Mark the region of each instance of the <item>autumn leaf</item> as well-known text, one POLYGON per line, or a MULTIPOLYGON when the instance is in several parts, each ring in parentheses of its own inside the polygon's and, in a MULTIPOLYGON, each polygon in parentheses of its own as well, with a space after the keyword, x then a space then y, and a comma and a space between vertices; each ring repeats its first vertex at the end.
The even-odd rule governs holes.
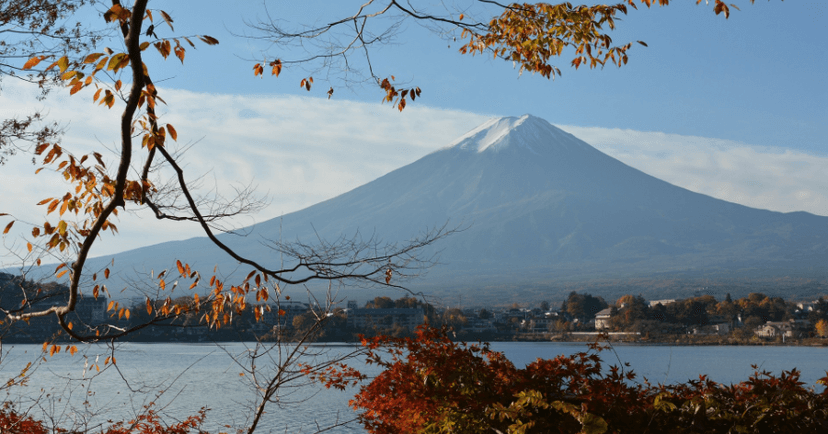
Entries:
POLYGON ((38 64, 44 59, 47 57, 45 56, 37 56, 30 59, 24 64, 22 68, 23 70, 27 70, 32 68, 38 64))

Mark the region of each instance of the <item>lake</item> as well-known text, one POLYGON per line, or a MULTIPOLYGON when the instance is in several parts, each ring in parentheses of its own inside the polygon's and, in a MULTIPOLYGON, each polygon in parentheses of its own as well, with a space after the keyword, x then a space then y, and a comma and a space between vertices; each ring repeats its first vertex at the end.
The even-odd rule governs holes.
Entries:
MULTIPOLYGON (((250 387, 250 375, 239 375, 244 369, 233 360, 249 353, 252 344, 230 343, 219 346, 212 344, 150 344, 124 343, 118 345, 115 354, 118 369, 106 368, 100 374, 92 365, 97 357, 100 366, 112 350, 103 345, 89 345, 73 356, 61 353, 36 366, 28 386, 7 389, 2 400, 16 402, 19 408, 31 408, 34 402, 40 402, 32 411, 45 411, 53 415, 65 426, 96 427, 110 419, 128 419, 153 400, 156 408, 172 419, 194 414, 202 407, 209 408, 206 430, 235 432, 225 426, 238 427, 246 424, 255 393, 250 387)), ((805 384, 813 385, 828 370, 828 347, 740 346, 659 346, 619 345, 601 355, 607 365, 628 362, 641 379, 645 377, 655 383, 683 382, 705 373, 714 381, 728 383, 746 380, 753 371, 751 363, 776 374, 794 368, 800 369, 805 384)), ((259 432, 311 433, 316 431, 315 422, 322 426, 353 419, 354 415, 346 403, 357 390, 339 391, 304 386, 284 389, 285 393, 278 404, 270 405, 259 432)), ((583 343, 521 342, 496 342, 491 344, 492 349, 503 353, 517 365, 522 366, 536 359, 575 353, 586 349, 583 343)), ((40 345, 5 345, 0 366, 0 380, 5 381, 19 372, 27 363, 40 358, 40 345)), ((310 348, 337 354, 353 349, 350 345, 333 344, 310 348)), ((356 424, 336 428, 334 432, 363 432, 356 424)), ((259 369, 266 369, 268 362, 264 357, 257 362, 259 369)), ((364 372, 375 375, 377 369, 369 366, 364 372)))

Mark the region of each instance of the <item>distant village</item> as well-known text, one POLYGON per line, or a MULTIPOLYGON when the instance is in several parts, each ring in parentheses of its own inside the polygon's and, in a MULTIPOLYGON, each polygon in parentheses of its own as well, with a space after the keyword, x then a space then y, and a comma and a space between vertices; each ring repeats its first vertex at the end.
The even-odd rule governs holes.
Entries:
MULTIPOLYGON (((453 337, 464 340, 556 340, 565 341, 594 340, 602 337, 617 340, 637 342, 716 343, 722 344, 819 343, 828 336, 828 301, 821 297, 810 301, 795 302, 754 292, 744 298, 717 300, 713 295, 701 295, 685 299, 646 300, 640 296, 626 295, 611 303, 598 296, 572 292, 560 306, 552 306, 546 301, 533 306, 479 307, 475 308, 443 307, 409 296, 394 300, 389 297, 378 297, 360 305, 352 299, 333 307, 288 300, 267 304, 257 319, 251 312, 235 313, 229 324, 218 329, 210 329, 201 322, 198 313, 187 309, 193 298, 183 297, 173 300, 154 300, 149 304, 173 303, 181 306, 184 313, 130 333, 124 340, 150 342, 192 342, 268 340, 296 340, 312 331, 315 341, 357 342, 360 335, 410 336, 419 325, 448 326, 453 337)), ((103 296, 84 295, 70 319, 80 332, 85 328, 91 331, 105 323, 123 330, 152 321, 143 301, 134 303, 129 316, 116 315, 109 300, 103 296)), ((40 309, 65 302, 65 287, 53 284, 40 288, 39 296, 24 300, 21 281, 9 275, 0 275, 0 308, 9 311, 27 307, 40 309)), ((2 324, 2 342, 40 343, 61 337, 55 318, 35 318, 28 323, 2 324)))

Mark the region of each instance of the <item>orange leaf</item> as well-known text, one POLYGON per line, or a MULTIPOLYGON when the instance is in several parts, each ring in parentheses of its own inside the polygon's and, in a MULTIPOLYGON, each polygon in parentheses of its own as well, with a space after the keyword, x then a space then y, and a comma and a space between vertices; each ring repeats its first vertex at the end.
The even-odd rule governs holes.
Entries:
POLYGON ((88 64, 93 63, 97 60, 102 56, 103 56, 103 53, 92 53, 85 58, 83 62, 84 64, 88 64))
POLYGON ((3 232, 4 235, 8 233, 12 227, 15 222, 16 221, 12 221, 8 224, 7 224, 3 232))
POLYGON ((276 76, 277 77, 279 76, 282 68, 282 64, 280 60, 277 59, 270 64, 272 67, 272 75, 276 76))
POLYGON ((46 56, 37 56, 28 60, 24 65, 22 69, 27 70, 35 66, 43 60, 46 56))

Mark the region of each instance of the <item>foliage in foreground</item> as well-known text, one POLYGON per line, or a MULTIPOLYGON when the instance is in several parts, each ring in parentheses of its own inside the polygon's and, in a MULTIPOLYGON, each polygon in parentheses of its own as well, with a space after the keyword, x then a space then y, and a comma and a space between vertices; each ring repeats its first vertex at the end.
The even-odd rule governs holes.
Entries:
MULTIPOLYGON (((372 433, 622 433, 809 433, 828 432, 828 389, 820 392, 803 387, 798 370, 784 371, 780 376, 757 371, 745 381, 732 385, 717 384, 704 376, 684 384, 658 385, 637 381, 635 373, 622 367, 603 368, 599 353, 604 347, 594 343, 588 351, 548 360, 539 359, 523 368, 516 368, 502 353, 491 351, 487 344, 473 345, 451 342, 445 329, 421 328, 415 338, 379 337, 362 341, 369 351, 369 362, 385 369, 368 384, 363 386, 350 404, 360 412, 360 422, 372 433)), ((343 377, 328 376, 324 380, 330 385, 343 381, 343 377)), ((828 385, 828 376, 818 380, 821 385, 828 385)))
MULTIPOLYGON (((115 423, 105 430, 101 429, 100 434, 188 434, 192 433, 207 434, 201 427, 206 416, 206 410, 202 409, 199 413, 172 425, 166 425, 151 407, 145 407, 144 412, 132 420, 115 423)), ((76 432, 58 428, 48 428, 43 422, 25 414, 20 414, 11 404, 7 403, 0 410, 0 433, 7 434, 40 434, 71 433, 76 432)))

